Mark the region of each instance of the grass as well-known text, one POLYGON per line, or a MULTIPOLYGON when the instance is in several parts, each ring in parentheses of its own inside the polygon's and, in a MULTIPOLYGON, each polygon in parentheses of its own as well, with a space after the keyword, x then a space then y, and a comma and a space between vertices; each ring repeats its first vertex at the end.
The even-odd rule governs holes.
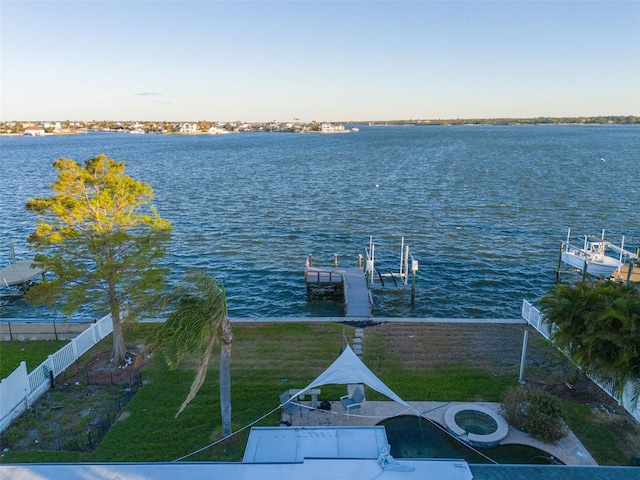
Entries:
POLYGON ((34 341, 24 342, 16 341, 6 342, 4 341, 0 342, 0 378, 7 378, 19 365, 22 360, 26 362, 28 371, 30 372, 43 362, 49 355, 54 353, 67 343, 67 341, 57 341, 51 340, 49 341, 34 341))
MULTIPOLYGON (((172 461, 219 440, 221 436, 217 360, 212 362, 205 382, 197 396, 178 418, 173 417, 189 390, 194 374, 194 370, 170 370, 162 358, 153 357, 142 371, 143 386, 125 407, 123 417, 112 426, 97 449, 91 452, 45 451, 22 451, 10 449, 1 460, 7 462, 109 462, 172 461)), ((280 418, 278 396, 286 389, 303 387, 325 370, 341 352, 343 332, 351 339, 353 328, 342 324, 301 324, 259 324, 234 326, 234 341, 232 349, 232 384, 233 428, 235 432, 264 416, 255 426, 275 426, 280 418)), ((364 363, 404 400, 477 401, 498 402, 507 390, 517 384, 517 369, 510 374, 495 375, 490 371, 463 364, 408 369, 388 348, 386 335, 366 334, 364 363)), ((628 463, 612 440, 589 421, 589 409, 580 405, 564 403, 564 409, 569 425, 601 464, 628 463)), ((249 429, 189 457, 189 461, 241 461, 249 429)), ((153 327, 146 325, 126 334, 128 344, 141 343, 141 337, 150 335, 153 327)), ((345 393, 344 385, 322 386, 322 399, 336 399, 345 393)), ((95 348, 110 348, 109 337, 78 361, 93 358, 95 348)), ((381 400, 386 398, 368 389, 367 399, 381 400)))

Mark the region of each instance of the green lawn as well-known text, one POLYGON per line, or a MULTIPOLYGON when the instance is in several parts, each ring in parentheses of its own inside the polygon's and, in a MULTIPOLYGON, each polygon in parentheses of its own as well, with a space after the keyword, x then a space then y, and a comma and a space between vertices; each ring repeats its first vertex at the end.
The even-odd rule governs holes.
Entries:
MULTIPOLYGON (((220 439, 220 417, 217 360, 211 365, 205 383, 196 397, 178 418, 173 418, 189 390, 194 374, 193 370, 169 370, 162 358, 152 358, 142 371, 143 386, 127 405, 121 419, 111 427, 100 446, 94 452, 24 452, 11 450, 5 453, 4 462, 108 462, 171 461, 191 453, 220 439)), ((238 431, 264 416, 255 426, 275 426, 280 417, 278 396, 287 388, 302 388, 321 373, 341 352, 343 331, 349 339, 353 333, 353 327, 340 324, 300 324, 235 325, 232 352, 232 378, 233 430, 238 431)), ((369 334, 365 340, 365 364, 404 400, 477 401, 499 401, 506 390, 517 384, 517 372, 501 376, 467 366, 438 367, 422 371, 406 371, 398 359, 384 347, 384 338, 369 334)), ((189 461, 241 461, 249 429, 245 430, 216 445, 188 458, 189 461)), ((593 424, 590 430, 576 433, 588 450, 594 449, 598 463, 621 462, 621 455, 611 440, 606 440, 608 451, 600 447, 604 432, 593 424)), ((589 423, 589 409, 568 408, 571 426, 589 423)), ((345 393, 344 385, 330 385, 322 388, 322 399, 336 399, 345 393)), ((128 335, 128 343, 137 344, 153 327, 145 326, 128 335)), ((375 400, 385 398, 370 389, 366 397, 375 400)), ((110 336, 101 344, 109 346, 110 336)))
POLYGON ((49 355, 55 352, 65 345, 69 341, 52 341, 37 341, 19 342, 21 341, 0 342, 0 378, 5 378, 13 372, 19 365, 22 360, 26 361, 28 373, 30 372, 43 362, 49 355))

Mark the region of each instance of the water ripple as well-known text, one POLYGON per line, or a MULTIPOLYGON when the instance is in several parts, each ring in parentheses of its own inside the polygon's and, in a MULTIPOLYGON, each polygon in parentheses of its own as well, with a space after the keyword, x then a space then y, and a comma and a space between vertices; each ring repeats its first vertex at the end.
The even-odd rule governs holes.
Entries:
MULTIPOLYGON (((629 249, 640 246, 640 188, 635 176, 640 156, 640 134, 638 126, 362 127, 358 134, 334 135, 250 134, 219 136, 166 136, 105 134, 59 137, 2 139, 0 190, 5 194, 0 218, 0 265, 8 262, 7 242, 12 241, 20 258, 30 255, 24 240, 34 227, 34 218, 25 212, 24 203, 33 196, 48 195, 55 173, 50 164, 59 156, 81 161, 103 152, 127 163, 127 173, 152 185, 159 214, 171 221, 175 229, 166 260, 174 282, 188 267, 206 268, 226 284, 230 315, 250 317, 340 315, 341 304, 327 304, 308 299, 303 279, 303 264, 308 255, 328 265, 337 253, 342 265, 354 265, 373 234, 380 269, 397 269, 400 236, 404 235, 419 263, 415 306, 410 306, 408 291, 375 290, 376 316, 518 317, 522 298, 534 300, 554 286, 558 249, 569 225, 576 234, 597 234, 603 227, 614 242, 624 235, 629 249)), ((0 298, 0 317, 48 315, 6 295, 0 298)))

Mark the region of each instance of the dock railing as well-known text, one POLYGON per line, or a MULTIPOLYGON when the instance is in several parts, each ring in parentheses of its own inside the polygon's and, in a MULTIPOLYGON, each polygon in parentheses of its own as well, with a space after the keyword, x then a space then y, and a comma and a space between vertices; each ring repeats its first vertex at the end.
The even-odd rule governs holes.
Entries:
POLYGON ((27 367, 24 361, 6 378, 0 382, 0 423, 0 432, 4 431, 10 424, 12 420, 18 417, 39 399, 51 386, 52 379, 56 377, 63 372, 74 362, 96 344, 110 334, 113 329, 113 322, 109 314, 93 324, 56 352, 50 356, 30 373, 27 373, 27 367))
MULTIPOLYGON (((635 401, 634 394, 635 386, 640 380, 628 381, 625 385, 622 396, 616 394, 611 376, 603 375, 596 376, 592 375, 587 375, 591 380, 608 395, 615 400, 637 421, 640 422, 640 402, 635 401)), ((548 340, 550 340, 550 332, 554 325, 550 325, 540 310, 526 300, 523 300, 522 311, 522 317, 532 327, 548 340)))

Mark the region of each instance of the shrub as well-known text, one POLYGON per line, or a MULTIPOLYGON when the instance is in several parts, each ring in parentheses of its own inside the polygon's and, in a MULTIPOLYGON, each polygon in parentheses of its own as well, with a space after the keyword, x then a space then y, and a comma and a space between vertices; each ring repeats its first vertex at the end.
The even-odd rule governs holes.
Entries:
POLYGON ((561 417, 561 408, 559 400, 555 397, 545 392, 535 390, 522 386, 510 389, 504 396, 501 405, 501 413, 510 425, 531 435, 531 436, 547 443, 554 443, 566 435, 566 429, 561 417))

